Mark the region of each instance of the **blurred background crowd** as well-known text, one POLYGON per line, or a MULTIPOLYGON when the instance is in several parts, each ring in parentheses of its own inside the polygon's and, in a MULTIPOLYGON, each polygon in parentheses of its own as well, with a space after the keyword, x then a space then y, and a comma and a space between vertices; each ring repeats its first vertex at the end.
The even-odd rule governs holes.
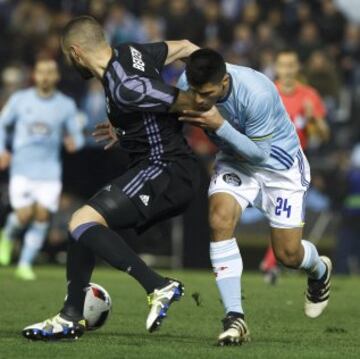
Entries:
MULTIPOLYGON (((290 46, 298 53, 302 66, 300 80, 314 87, 322 97, 327 111, 326 119, 331 131, 331 139, 326 143, 311 140, 307 153, 312 167, 313 187, 308 199, 308 236, 329 251, 335 251, 337 269, 339 273, 359 272, 360 244, 360 104, 360 8, 358 0, 124 0, 0 0, 0 109, 12 93, 18 89, 31 85, 31 69, 35 59, 43 55, 54 57, 60 65, 62 79, 59 88, 75 99, 79 107, 87 140, 85 149, 72 156, 64 154, 64 191, 59 214, 54 218, 47 253, 56 258, 57 248, 62 248, 66 227, 66 221, 72 210, 110 178, 114 176, 114 171, 121 171, 126 161, 123 155, 115 151, 106 153, 90 137, 95 125, 106 118, 102 85, 95 80, 88 82, 81 81, 77 74, 64 63, 59 42, 59 32, 74 15, 91 14, 103 24, 108 38, 113 45, 123 41, 153 42, 165 39, 187 39, 199 45, 213 48, 221 52, 228 62, 255 68, 275 80, 274 62, 277 51, 290 46)), ((186 253, 187 248, 199 248, 191 253, 197 256, 196 265, 206 265, 208 259, 199 262, 199 254, 205 258, 207 251, 206 206, 196 202, 180 225, 185 242, 180 246, 186 255, 180 263, 192 265, 192 261, 186 253), (194 216, 202 216, 204 221, 193 221, 194 216)), ((265 246, 267 239, 265 223, 260 215, 250 212, 239 234, 241 247, 248 247, 248 253, 256 253, 256 248, 265 246)), ((180 235, 171 225, 148 236, 140 246, 139 251, 162 254, 172 250, 164 237, 180 235)), ((206 168, 216 148, 203 135, 188 129, 189 142, 203 159, 206 168)), ((165 68, 163 75, 165 80, 174 85, 183 68, 180 63, 165 68)), ((7 209, 7 174, 0 173, 2 218, 7 209)), ((204 169, 204 190, 200 202, 205 200, 207 175, 204 169)))

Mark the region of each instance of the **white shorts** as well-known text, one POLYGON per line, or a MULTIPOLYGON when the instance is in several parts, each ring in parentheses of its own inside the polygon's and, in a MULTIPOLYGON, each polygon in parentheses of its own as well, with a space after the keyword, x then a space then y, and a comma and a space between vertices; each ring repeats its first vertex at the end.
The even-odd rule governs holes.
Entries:
POLYGON ((58 208, 60 195, 62 188, 62 182, 55 180, 35 180, 20 176, 15 175, 10 178, 9 189, 10 203, 13 209, 17 209, 30 206, 37 203, 51 212, 56 212, 58 208))
POLYGON ((217 162, 215 167, 216 169, 210 183, 209 192, 209 196, 214 194, 223 192, 230 194, 237 200, 243 211, 250 205, 255 207, 262 211, 269 221, 271 227, 280 228, 291 228, 302 227, 304 224, 304 209, 305 195, 310 183, 310 168, 307 159, 300 150, 292 167, 287 170, 274 170, 258 167, 244 166, 240 168, 234 168, 227 162, 217 162))

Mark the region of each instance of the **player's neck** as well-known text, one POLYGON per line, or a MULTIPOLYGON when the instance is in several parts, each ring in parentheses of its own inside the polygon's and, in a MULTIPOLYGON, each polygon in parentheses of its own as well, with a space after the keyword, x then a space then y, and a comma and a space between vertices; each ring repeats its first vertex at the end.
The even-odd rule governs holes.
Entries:
POLYGON ((225 100, 228 96, 230 91, 231 91, 232 81, 231 77, 230 77, 228 82, 227 82, 225 86, 222 94, 221 95, 219 102, 221 102, 225 100))
POLYGON ((49 98, 53 96, 56 90, 55 88, 47 89, 49 90, 42 89, 38 87, 37 86, 36 91, 37 95, 41 98, 45 98, 43 99, 49 98))
POLYGON ((90 67, 91 68, 94 75, 94 76, 100 80, 102 80, 103 77, 107 67, 112 57, 112 49, 109 45, 109 47, 107 47, 102 50, 98 51, 96 57, 95 57, 91 60, 90 67))
POLYGON ((280 91, 285 94, 290 94, 294 92, 297 84, 297 81, 295 80, 293 81, 279 81, 279 83, 280 91))

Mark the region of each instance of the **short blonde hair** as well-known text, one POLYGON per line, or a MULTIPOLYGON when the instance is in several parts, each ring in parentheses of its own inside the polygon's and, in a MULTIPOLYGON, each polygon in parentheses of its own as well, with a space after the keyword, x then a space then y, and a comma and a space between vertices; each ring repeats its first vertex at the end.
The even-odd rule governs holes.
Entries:
POLYGON ((61 38, 63 48, 67 51, 74 42, 87 49, 91 49, 99 47, 108 44, 102 27, 98 21, 94 18, 90 16, 80 16, 74 18, 67 24, 63 30, 61 38))

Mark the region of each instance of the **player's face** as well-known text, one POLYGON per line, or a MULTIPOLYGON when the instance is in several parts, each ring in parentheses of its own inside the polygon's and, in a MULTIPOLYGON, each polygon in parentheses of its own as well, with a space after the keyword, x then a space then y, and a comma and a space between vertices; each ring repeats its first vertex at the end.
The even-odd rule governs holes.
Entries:
POLYGON ((34 78, 35 86, 43 91, 51 91, 55 87, 59 80, 59 73, 58 69, 57 64, 54 60, 46 60, 44 61, 40 61, 36 63, 34 71, 34 78))
POLYGON ((277 76, 280 81, 288 81, 295 80, 298 74, 299 70, 299 63, 297 55, 294 53, 282 53, 284 54, 279 54, 276 61, 276 72, 277 76))
POLYGON ((227 74, 224 78, 220 83, 215 84, 210 82, 205 84, 201 86, 191 86, 191 90, 195 93, 195 102, 198 109, 202 111, 207 111, 218 102, 221 98, 225 96, 227 86, 229 79, 227 74))

